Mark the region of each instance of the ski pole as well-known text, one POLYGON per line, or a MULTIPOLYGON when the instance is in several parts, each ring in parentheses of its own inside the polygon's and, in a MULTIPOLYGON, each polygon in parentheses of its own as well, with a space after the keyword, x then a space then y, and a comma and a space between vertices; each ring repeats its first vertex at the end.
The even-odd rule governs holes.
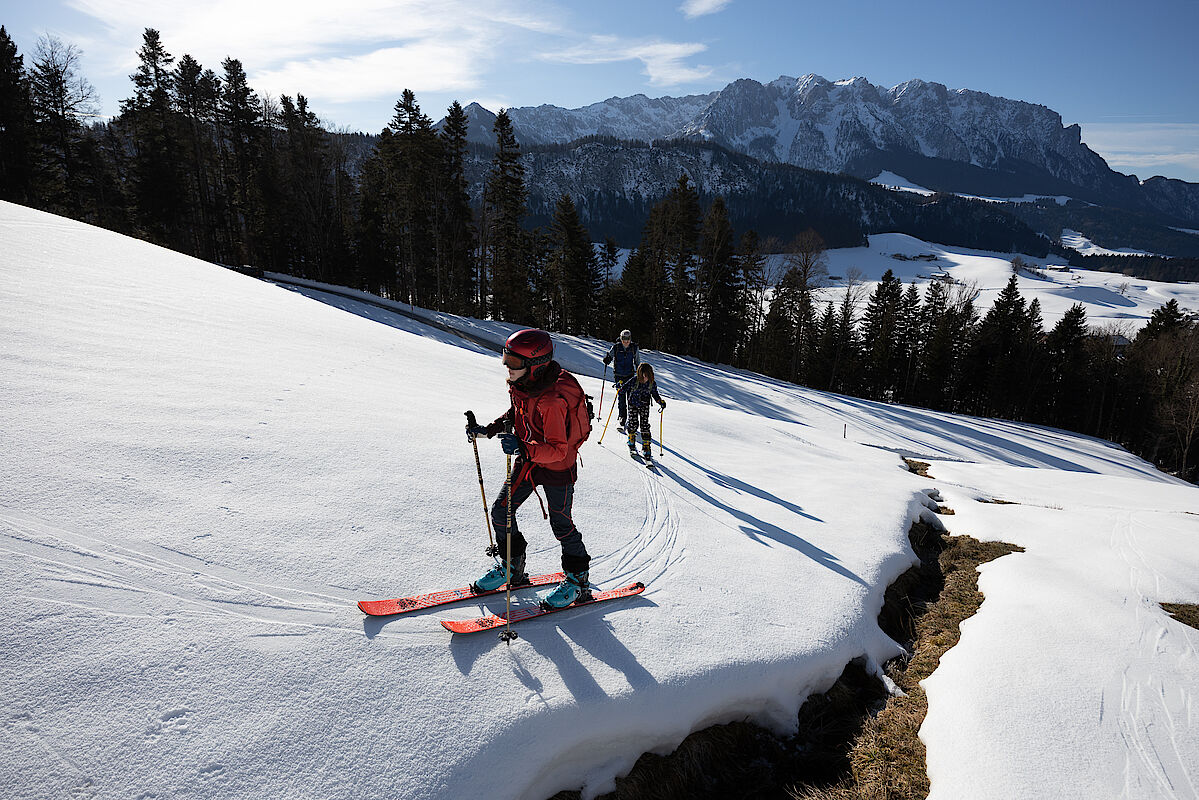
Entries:
POLYGON ((660 417, 660 428, 659 441, 660 457, 662 457, 664 445, 663 438, 664 411, 666 407, 662 406, 659 411, 660 417))
POLYGON ((620 384, 617 384, 617 390, 611 407, 604 426, 604 429, 597 443, 602 445, 603 438, 606 433, 615 406, 620 393, 620 384))
POLYGON ((606 388, 606 374, 607 364, 604 364, 601 387, 601 393, 599 405, 599 411, 596 416, 597 421, 602 415, 602 409, 604 389, 606 388))
MULTIPOLYGON (((514 522, 514 512, 512 478, 512 454, 506 454, 507 475, 506 482, 507 506, 506 565, 506 607, 505 611, 506 629, 499 633, 499 638, 510 646, 512 640, 518 638, 518 634, 511 629, 511 597, 512 569, 511 546, 514 522)), ((511 432, 511 425, 506 428, 511 432)))
MULTIPOLYGON (((487 556, 498 557, 498 548, 495 542, 490 520, 490 516, 485 494, 484 482, 481 470, 481 465, 476 438, 472 433, 470 437, 474 452, 486 526, 489 536, 489 545, 486 551, 487 556)), ((468 410, 465 414, 470 428, 477 427, 477 421, 473 412, 468 410)))

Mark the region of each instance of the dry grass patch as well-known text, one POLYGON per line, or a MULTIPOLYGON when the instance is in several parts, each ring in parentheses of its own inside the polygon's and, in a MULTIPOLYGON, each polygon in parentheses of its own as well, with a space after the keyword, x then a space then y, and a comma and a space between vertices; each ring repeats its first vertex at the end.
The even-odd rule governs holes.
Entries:
MULTIPOLYGON (((734 798, 816 800, 912 800, 928 796, 925 748, 916 735, 927 711, 927 700, 918 682, 933 672, 943 654, 958 641, 960 622, 977 612, 983 598, 977 589, 977 566, 1021 548, 1001 543, 985 543, 966 537, 949 537, 920 521, 909 530, 909 538, 921 562, 889 587, 878 625, 906 647, 912 656, 886 664, 886 673, 906 694, 890 697, 879 679, 858 663, 851 663, 829 691, 808 698, 799 711, 799 733, 783 739, 747 722, 716 726, 691 734, 670 756, 642 755, 628 776, 617 779, 617 789, 600 800, 693 800, 734 798)), ((550 800, 578 800, 579 792, 560 792, 550 800)))
POLYGON ((926 478, 933 478, 928 472, 930 467, 929 463, 903 457, 903 461, 907 466, 909 471, 926 478))
POLYGON ((1187 604, 1161 603, 1161 607, 1174 619, 1193 628, 1199 629, 1199 605, 1187 604))
POLYGON ((927 698, 918 683, 933 672, 943 654, 960 640, 960 623, 977 612, 983 598, 977 587, 977 566, 1022 548, 1002 543, 984 543, 963 535, 947 538, 923 523, 915 524, 909 536, 922 562, 888 590, 887 602, 879 624, 896 640, 907 644, 911 658, 893 661, 886 666, 887 674, 906 694, 890 698, 881 712, 866 721, 849 754, 851 770, 835 787, 790 787, 789 795, 796 800, 913 800, 926 797, 929 791, 925 748, 916 735, 927 712, 927 698))

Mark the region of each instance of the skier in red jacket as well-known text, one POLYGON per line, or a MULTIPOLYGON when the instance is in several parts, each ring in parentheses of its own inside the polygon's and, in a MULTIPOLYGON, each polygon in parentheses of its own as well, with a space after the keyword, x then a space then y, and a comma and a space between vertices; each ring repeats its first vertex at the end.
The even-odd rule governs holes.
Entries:
MULTIPOLYGON (((571 515, 577 471, 576 458, 579 447, 590 432, 591 411, 586 407, 586 398, 576 379, 553 359, 553 344, 547 332, 528 328, 510 335, 502 352, 512 404, 506 413, 487 426, 467 426, 468 437, 499 435, 504 453, 518 456, 511 473, 511 485, 504 488, 490 510, 500 554, 506 553, 507 538, 511 535, 511 571, 513 587, 529 580, 524 568, 527 542, 513 520, 512 530, 508 531, 508 504, 510 495, 514 513, 538 485, 544 489, 551 528, 561 545, 561 562, 566 578, 543 602, 558 608, 589 598, 588 572, 590 557, 571 515)), ((504 584, 509 567, 502 555, 494 567, 472 585, 478 591, 491 591, 504 584)))

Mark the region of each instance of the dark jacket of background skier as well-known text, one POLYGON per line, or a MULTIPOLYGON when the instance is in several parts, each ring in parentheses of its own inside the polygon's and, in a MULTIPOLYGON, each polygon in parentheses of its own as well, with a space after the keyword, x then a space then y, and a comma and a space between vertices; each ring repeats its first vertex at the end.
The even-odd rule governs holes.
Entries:
POLYGON ((632 342, 626 347, 618 340, 607 353, 603 360, 604 365, 612 364, 614 378, 626 378, 633 375, 640 363, 638 347, 636 343, 632 342))

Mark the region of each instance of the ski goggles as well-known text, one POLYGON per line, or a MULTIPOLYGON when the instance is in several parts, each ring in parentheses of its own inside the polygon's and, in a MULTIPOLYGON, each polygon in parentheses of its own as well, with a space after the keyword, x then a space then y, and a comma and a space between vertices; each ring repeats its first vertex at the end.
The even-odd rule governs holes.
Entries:
POLYGON ((526 360, 510 352, 505 350, 502 360, 504 366, 511 371, 519 371, 525 369, 527 366, 526 360))

